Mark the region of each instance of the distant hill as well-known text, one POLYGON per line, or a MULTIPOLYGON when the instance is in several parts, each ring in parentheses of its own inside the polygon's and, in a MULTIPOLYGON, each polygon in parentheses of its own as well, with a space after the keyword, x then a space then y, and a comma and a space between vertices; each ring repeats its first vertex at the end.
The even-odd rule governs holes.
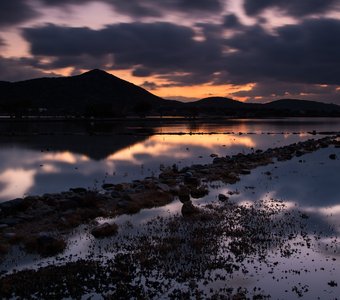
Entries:
POLYGON ((304 100, 290 99, 280 99, 282 100, 278 100, 264 104, 265 107, 273 109, 286 110, 293 110, 298 111, 296 110, 302 111, 300 110, 309 111, 326 111, 324 112, 331 111, 338 111, 340 110, 340 106, 333 104, 324 103, 315 101, 304 100))
POLYGON ((158 107, 161 103, 162 99, 152 94, 144 89, 101 70, 96 69, 76 76, 51 78, 41 78, 11 83, 5 82, 0 82, 0 108, 16 112, 19 108, 21 111, 28 110, 35 111, 47 109, 50 113, 69 114, 85 114, 103 116, 108 116, 123 115, 131 112, 142 113, 149 110, 153 107, 158 107))
POLYGON ((321 102, 293 99, 282 99, 267 103, 262 104, 258 103, 241 102, 229 98, 219 97, 208 97, 186 105, 197 114, 202 114, 229 115, 243 117, 264 117, 299 116, 340 116, 340 106, 333 104, 329 104, 321 102))
POLYGON ((340 106, 333 104, 328 104, 320 102, 294 99, 283 99, 264 104, 243 102, 223 97, 209 97, 197 101, 185 103, 179 101, 163 99, 129 82, 101 70, 96 69, 76 76, 35 79, 17 82, 8 82, 0 81, 0 113, 4 115, 20 116, 25 115, 45 115, 111 117, 138 115, 142 116, 147 114, 156 115, 179 115, 192 117, 203 116, 259 117, 311 116, 340 116, 340 106))
POLYGON ((236 114, 241 114, 253 104, 248 104, 228 98, 222 97, 208 97, 197 101, 185 103, 183 110, 187 115, 199 116, 197 115, 215 115, 232 116, 236 114))
POLYGON ((234 100, 229 98, 221 97, 207 97, 209 98, 204 98, 200 100, 191 103, 191 105, 198 107, 209 108, 213 107, 218 108, 240 108, 246 106, 246 104, 242 102, 234 100))

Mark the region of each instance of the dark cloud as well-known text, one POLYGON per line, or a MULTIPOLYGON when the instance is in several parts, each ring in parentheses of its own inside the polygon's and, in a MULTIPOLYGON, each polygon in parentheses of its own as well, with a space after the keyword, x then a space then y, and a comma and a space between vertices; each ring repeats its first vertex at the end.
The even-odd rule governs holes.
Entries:
POLYGON ((70 67, 74 68, 76 74, 80 73, 76 70, 85 69, 95 69, 99 67, 104 69, 106 65, 112 64, 112 60, 110 55, 103 55, 95 56, 84 54, 77 56, 64 56, 56 58, 52 58, 47 62, 44 61, 43 57, 37 56, 29 58, 21 58, 20 61, 35 68, 40 69, 46 71, 53 69, 59 69, 63 68, 70 67))
POLYGON ((70 28, 51 25, 35 28, 27 28, 23 30, 23 35, 31 46, 31 53, 35 56, 49 56, 52 60, 50 68, 73 66, 84 68, 90 59, 98 63, 97 67, 108 66, 108 58, 112 61, 111 69, 129 69, 134 68, 134 75, 143 77, 154 74, 162 74, 174 80, 197 82, 198 78, 201 83, 209 81, 216 68, 220 68, 221 57, 221 40, 214 32, 212 27, 204 27, 205 41, 196 41, 193 28, 162 22, 157 23, 125 23, 108 26, 100 30, 95 30, 87 28, 70 28))
POLYGON ((8 26, 18 24, 31 19, 39 15, 38 14, 27 2, 29 1, 23 0, 6 0, 4 1, 0 1, 0 27, 8 26))
POLYGON ((154 82, 146 81, 145 81, 141 84, 141 88, 142 87, 148 90, 154 90, 158 88, 160 86, 158 85, 154 82))
POLYGON ((0 48, 6 46, 7 45, 5 41, 0 37, 0 48))
MULTIPOLYGON (((23 36, 29 42, 33 59, 27 63, 36 68, 49 70, 55 68, 72 67, 76 70, 98 68, 132 70, 133 75, 143 77, 154 75, 169 82, 161 87, 194 85, 204 83, 217 84, 243 84, 253 82, 258 83, 253 91, 249 92, 247 96, 254 97, 263 95, 270 98, 272 94, 285 96, 285 92, 295 95, 305 94, 318 95, 323 92, 339 98, 339 93, 332 88, 315 90, 314 85, 326 84, 331 86, 340 85, 340 20, 323 18, 313 19, 305 19, 298 24, 279 26, 273 34, 258 25, 250 26, 242 25, 234 15, 225 16, 222 25, 196 23, 195 27, 201 33, 198 40, 196 31, 190 27, 165 22, 145 23, 139 22, 114 24, 98 30, 91 29, 86 27, 76 28, 52 25, 23 29, 23 36), (224 34, 225 30, 231 30, 234 34, 226 38, 224 34), (48 57, 48 62, 39 58, 48 57)), ((146 81, 145 86, 149 85, 149 90, 156 87, 146 81)))
POLYGON ((248 15, 256 15, 262 12, 266 9, 271 8, 277 8, 281 10, 290 15, 297 16, 302 16, 314 14, 318 14, 323 13, 332 9, 338 4, 338 0, 245 0, 244 5, 245 10, 248 15))
POLYGON ((43 77, 50 76, 55 76, 55 74, 48 72, 43 72, 29 65, 26 60, 17 59, 9 58, 5 58, 0 56, 0 81, 18 81, 27 79, 43 77))
POLYGON ((238 17, 236 15, 232 14, 224 16, 224 20, 223 25, 224 27, 229 28, 235 29, 236 28, 238 29, 243 27, 243 26, 240 22, 238 17))
POLYGON ((232 80, 240 83, 266 81, 269 79, 273 79, 283 82, 322 84, 340 84, 340 45, 340 20, 330 19, 309 19, 297 25, 288 25, 278 28, 276 34, 269 34, 260 27, 257 26, 251 27, 225 41, 225 45, 236 50, 236 51, 227 55, 224 66, 232 80))
POLYGON ((249 101, 256 101, 265 102, 285 98, 303 99, 316 100, 328 102, 339 100, 340 92, 335 85, 316 85, 295 83, 291 83, 281 82, 273 80, 269 80, 267 81, 259 82, 249 91, 244 91, 236 92, 232 94, 235 97, 249 97, 249 101), (260 99, 257 97, 261 97, 260 99))
MULTIPOLYGON (((222 1, 218 0, 161 0, 163 1, 155 0, 142 0, 144 1, 136 0, 99 0, 101 2, 109 4, 114 10, 120 13, 135 17, 159 17, 169 13, 169 11, 182 13, 207 14, 220 11, 222 8, 222 1)), ((93 0, 41 0, 42 4, 53 6, 72 5, 81 5, 85 2, 93 2, 93 0)))
POLYGON ((144 67, 137 67, 139 66, 135 67, 132 73, 132 75, 139 77, 146 77, 152 75, 152 70, 149 69, 144 67))

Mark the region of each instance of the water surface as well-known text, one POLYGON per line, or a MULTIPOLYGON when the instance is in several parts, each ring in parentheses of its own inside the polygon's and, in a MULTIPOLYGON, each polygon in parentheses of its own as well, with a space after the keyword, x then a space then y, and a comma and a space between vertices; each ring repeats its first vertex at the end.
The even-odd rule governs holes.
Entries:
POLYGON ((124 182, 151 176, 157 176, 161 167, 176 164, 180 167, 198 163, 203 164, 212 162, 211 154, 216 154, 221 156, 241 153, 248 153, 255 150, 281 146, 320 136, 311 134, 314 130, 319 132, 328 131, 340 131, 340 119, 299 119, 289 118, 260 120, 258 119, 224 120, 205 122, 174 120, 176 121, 156 120, 132 121, 128 123, 117 122, 108 124, 47 122, 43 123, 28 123, 22 122, 12 123, 0 122, 0 201, 31 195, 64 191, 73 187, 100 188, 103 182, 124 182))

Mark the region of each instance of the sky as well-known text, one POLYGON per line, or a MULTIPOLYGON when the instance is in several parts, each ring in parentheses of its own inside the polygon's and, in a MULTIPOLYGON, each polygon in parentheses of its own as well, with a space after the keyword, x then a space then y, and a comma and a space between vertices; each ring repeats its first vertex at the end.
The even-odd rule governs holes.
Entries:
POLYGON ((340 104, 340 0, 99 0, 12 0, 0 2, 0 81, 16 81, 46 76, 66 76, 75 75, 97 67, 140 86, 161 97, 187 101, 213 96, 223 96, 243 101, 264 102, 285 98, 307 99, 340 104))

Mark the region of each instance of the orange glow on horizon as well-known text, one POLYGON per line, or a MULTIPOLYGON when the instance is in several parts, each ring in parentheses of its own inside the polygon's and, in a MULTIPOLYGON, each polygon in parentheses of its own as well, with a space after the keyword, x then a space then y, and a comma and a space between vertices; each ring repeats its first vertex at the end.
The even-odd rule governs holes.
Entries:
POLYGON ((215 85, 205 84, 201 85, 172 87, 159 88, 154 91, 156 94, 164 98, 170 98, 176 96, 188 97, 193 98, 199 99, 209 97, 215 97, 219 96, 223 97, 227 97, 239 100, 240 101, 246 101, 245 97, 235 97, 231 94, 241 91, 248 91, 252 89, 253 85, 254 84, 238 85, 227 84, 223 85, 215 85))
MULTIPOLYGON (((244 91, 250 91, 255 85, 255 83, 251 83, 242 85, 224 84, 226 85, 212 85, 208 83, 207 84, 187 86, 179 86, 163 87, 160 85, 170 84, 165 79, 161 79, 156 76, 139 77, 133 76, 131 70, 105 70, 109 73, 122 79, 132 83, 138 86, 142 86, 144 82, 148 81, 160 86, 155 89, 145 89, 158 96, 167 99, 179 99, 183 101, 188 97, 188 101, 210 97, 227 97, 244 102, 248 100, 248 97, 237 97, 233 96, 233 93, 244 91), (181 99, 183 96, 184 100, 181 99)), ((56 70, 56 72, 64 76, 69 76, 73 70, 72 68, 66 68, 64 69, 56 70)), ((88 71, 86 70, 81 70, 81 73, 88 71)))
MULTIPOLYGON (((233 93, 241 91, 248 91, 252 89, 255 84, 253 83, 242 85, 234 85, 230 84, 220 85, 212 85, 208 83, 208 84, 185 86, 159 87, 153 90, 145 88, 150 92, 160 97, 167 99, 185 98, 194 99, 200 99, 208 97, 218 96, 225 97, 229 97, 241 101, 245 101, 247 97, 236 97, 232 96, 233 93)), ((115 70, 113 71, 107 71, 111 74, 133 83, 136 85, 140 86, 146 81, 153 82, 160 86, 164 84, 169 84, 166 80, 157 78, 157 76, 139 77, 133 76, 129 70, 115 70)))

